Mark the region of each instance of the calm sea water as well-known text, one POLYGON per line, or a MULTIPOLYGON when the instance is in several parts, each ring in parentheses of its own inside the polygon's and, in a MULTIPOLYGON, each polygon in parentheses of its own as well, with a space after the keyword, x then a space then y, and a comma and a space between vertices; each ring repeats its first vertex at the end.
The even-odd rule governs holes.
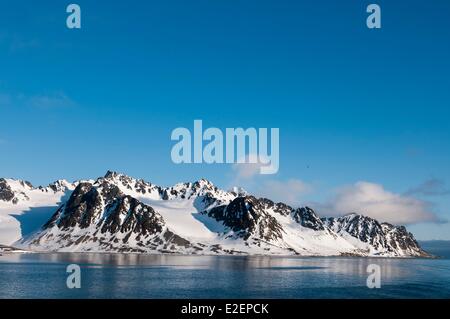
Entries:
POLYGON ((439 245, 441 259, 325 258, 268 257, 214 256, 133 255, 113 254, 32 254, 0 256, 0 298, 450 298, 450 249, 439 245), (68 289, 66 285, 66 265, 74 263, 81 265, 81 289, 68 289), (379 264, 382 270, 381 289, 369 289, 366 285, 367 276, 366 269, 369 264, 379 264))

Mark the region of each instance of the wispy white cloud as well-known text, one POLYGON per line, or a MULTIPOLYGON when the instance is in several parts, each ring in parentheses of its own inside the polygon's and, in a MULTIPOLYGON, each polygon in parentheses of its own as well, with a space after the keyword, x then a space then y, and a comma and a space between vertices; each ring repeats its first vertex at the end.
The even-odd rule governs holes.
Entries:
POLYGON ((298 179, 290 179, 286 181, 274 180, 268 180, 261 183, 256 186, 255 190, 256 194, 260 197, 264 197, 268 198, 277 202, 282 202, 290 205, 295 207, 303 205, 305 200, 305 196, 313 191, 313 186, 310 184, 305 182, 298 179))
POLYGON ((41 46, 40 41, 36 38, 28 38, 23 36, 16 33, 8 33, 4 31, 0 33, 0 45, 4 47, 8 52, 13 54, 19 52, 23 51, 37 48, 41 46))
POLYGON ((50 94, 29 95, 21 94, 9 94, 0 92, 0 107, 28 107, 46 109, 61 108, 72 107, 78 104, 70 98, 63 92, 58 92, 50 94))
POLYGON ((36 48, 40 46, 40 42, 36 39, 24 39, 16 36, 14 37, 13 37, 10 43, 9 48, 10 52, 13 53, 18 52, 24 50, 36 48))
POLYGON ((352 185, 339 188, 332 199, 324 204, 319 205, 319 210, 322 215, 341 215, 354 212, 371 217, 381 222, 388 222, 394 224, 409 224, 423 222, 439 222, 440 220, 432 210, 432 204, 428 202, 414 198, 410 196, 394 193, 386 190, 382 185, 361 181, 352 185))
POLYGON ((286 180, 274 179, 272 176, 260 174, 260 168, 267 165, 267 159, 259 157, 256 155, 251 154, 246 156, 246 164, 234 164, 232 167, 232 179, 231 186, 241 186, 252 194, 259 197, 265 197, 277 202, 282 202, 294 206, 300 206, 304 201, 305 196, 313 191, 313 186, 299 179, 290 179, 286 180))
POLYGON ((245 159, 240 160, 241 162, 245 161, 245 163, 241 163, 233 164, 232 168, 234 177, 236 182, 249 180, 259 175, 260 175, 260 171, 261 167, 267 165, 268 159, 264 158, 261 158, 261 156, 254 154, 246 155, 245 159))
POLYGON ((415 187, 410 188, 406 193, 408 195, 434 196, 449 195, 450 193, 450 189, 446 187, 445 181, 440 179, 435 178, 431 178, 431 179, 425 181, 419 185, 415 187))
POLYGON ((314 208, 323 216, 340 216, 355 212, 375 219, 381 222, 387 222, 399 225, 405 225, 426 222, 440 223, 445 222, 434 213, 434 205, 430 202, 414 197, 418 195, 444 195, 450 193, 442 180, 434 179, 428 180, 404 193, 396 193, 385 189, 383 185, 362 181, 350 185, 338 187, 331 195, 330 199, 320 202, 314 202, 308 199, 310 195, 317 192, 313 184, 297 179, 282 180, 270 178, 259 174, 260 164, 233 164, 233 186, 242 186, 252 194, 259 197, 266 197, 272 200, 286 203, 295 207, 309 205, 314 208))
POLYGON ((30 97, 26 102, 29 106, 39 108, 43 108, 47 109, 51 108, 70 107, 75 106, 76 103, 68 97, 63 93, 60 92, 52 95, 38 95, 30 97))

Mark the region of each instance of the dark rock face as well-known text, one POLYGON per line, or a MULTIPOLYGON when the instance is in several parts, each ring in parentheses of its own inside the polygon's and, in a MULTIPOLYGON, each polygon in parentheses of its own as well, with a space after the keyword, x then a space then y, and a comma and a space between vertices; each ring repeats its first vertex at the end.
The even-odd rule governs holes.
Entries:
POLYGON ((53 192, 57 192, 58 191, 58 187, 54 184, 50 184, 49 187, 53 192))
POLYGON ((118 198, 109 204, 106 208, 106 218, 103 223, 101 229, 102 233, 108 232, 115 233, 119 231, 123 233, 132 232, 146 236, 147 235, 153 235, 162 232, 164 224, 165 224, 161 216, 154 211, 152 207, 143 204, 131 196, 125 196, 118 198), (125 217, 122 223, 121 221, 122 216, 126 216, 125 217))
POLYGON ((31 182, 27 181, 21 181, 22 185, 25 185, 29 187, 29 188, 33 188, 33 186, 31 182))
POLYGON ((295 221, 300 224, 304 227, 312 229, 317 231, 320 230, 325 230, 325 226, 323 222, 310 207, 303 207, 297 209, 292 212, 292 215, 295 221))
POLYGON ((262 198, 258 200, 259 204, 265 209, 272 209, 274 212, 279 214, 285 216, 289 215, 293 208, 283 203, 275 203, 269 199, 265 198, 262 198))
POLYGON ((170 246, 174 245, 186 248, 188 248, 192 247, 191 243, 183 238, 177 235, 170 231, 166 231, 163 236, 164 239, 166 243, 166 246, 170 246))
POLYGON ((408 250, 420 252, 421 256, 430 256, 426 252, 422 250, 420 246, 414 237, 412 233, 408 232, 404 226, 395 226, 387 223, 383 223, 382 226, 386 235, 387 239, 387 244, 395 250, 401 249, 406 251, 408 250))
POLYGON ((161 215, 156 212, 153 208, 128 195, 123 194, 117 186, 105 180, 98 180, 96 184, 86 183, 80 183, 72 193, 67 202, 60 207, 49 221, 44 225, 43 230, 49 230, 34 240, 31 244, 38 244, 42 241, 49 240, 56 243, 61 248, 87 243, 94 243, 106 251, 131 252, 142 252, 154 250, 161 250, 165 252, 177 251, 179 247, 195 251, 200 249, 192 244, 187 240, 175 234, 168 229, 161 215), (75 227, 85 231, 80 235, 70 235, 75 227), (55 238, 51 231, 55 227, 62 232, 55 238), (133 242, 129 243, 132 237, 133 242))
POLYGON ((193 183, 188 183, 178 184, 172 187, 165 189, 161 189, 162 198, 165 200, 168 200, 176 198, 181 199, 189 199, 196 198, 200 196, 204 196, 216 194, 220 190, 211 183, 205 179, 200 180, 193 183))
POLYGON ((105 203, 107 204, 119 197, 123 196, 123 194, 117 186, 113 184, 104 181, 98 186, 101 190, 101 194, 105 203))
POLYGON ((377 221, 371 218, 360 215, 354 214, 349 215, 337 218, 329 218, 325 220, 327 225, 338 233, 344 231, 354 237, 357 238, 363 242, 372 245, 376 248, 386 247, 386 240, 384 237, 384 233, 381 224, 377 221))
POLYGON ((1 178, 0 181, 0 200, 8 202, 13 200, 15 196, 15 195, 11 188, 5 179, 1 178))
POLYGON ((80 183, 73 192, 66 204, 60 207, 49 223, 46 224, 45 229, 54 225, 61 229, 68 229, 77 226, 83 229, 89 227, 98 221, 102 233, 113 233, 120 232, 125 233, 130 231, 144 235, 151 234, 155 234, 161 232, 165 223, 160 215, 155 212, 153 208, 142 203, 133 197, 124 195, 117 186, 104 182, 98 188, 89 183, 80 183))
POLYGON ((298 223, 304 227, 309 228, 315 230, 325 230, 326 227, 323 222, 310 207, 305 207, 294 209, 290 206, 283 203, 276 203, 266 198, 262 198, 257 201, 263 209, 271 209, 276 213, 285 216, 287 216, 291 214, 293 219, 298 223))
POLYGON ((136 180, 128 176, 111 171, 108 171, 103 178, 97 179, 97 184, 108 183, 118 182, 123 186, 130 190, 133 190, 140 194, 144 195, 154 190, 158 191, 162 195, 163 191, 161 187, 154 185, 143 180, 142 179, 136 180))
POLYGON ((263 205, 254 197, 249 196, 245 197, 239 197, 235 199, 228 205, 224 205, 211 209, 207 214, 219 221, 223 222, 223 224, 238 234, 238 235, 246 240, 253 235, 267 241, 281 239, 283 231, 282 227, 274 217, 264 211, 263 205))
POLYGON ((94 218, 102 213, 102 199, 96 188, 95 189, 91 183, 82 183, 78 185, 65 205, 62 215, 56 223, 59 228, 65 229, 74 227, 77 225, 82 229, 90 226, 94 218))

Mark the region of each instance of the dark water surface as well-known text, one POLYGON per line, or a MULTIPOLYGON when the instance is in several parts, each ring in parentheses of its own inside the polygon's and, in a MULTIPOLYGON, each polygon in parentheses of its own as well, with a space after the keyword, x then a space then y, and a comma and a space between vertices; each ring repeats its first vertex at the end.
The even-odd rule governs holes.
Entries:
POLYGON ((329 258, 214 256, 134 255, 114 254, 19 254, 0 256, 0 298, 450 298, 450 252, 440 247, 442 259, 399 259, 339 257, 329 258), (70 264, 78 264, 81 268, 81 289, 68 289, 66 285, 67 274, 66 267, 70 264), (370 263, 381 266, 381 289, 367 289, 367 267, 370 263))

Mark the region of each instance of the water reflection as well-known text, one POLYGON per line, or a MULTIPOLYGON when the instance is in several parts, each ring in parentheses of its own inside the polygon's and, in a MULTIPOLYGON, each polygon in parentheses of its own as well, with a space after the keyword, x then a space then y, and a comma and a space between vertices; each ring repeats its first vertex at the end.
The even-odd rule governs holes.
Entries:
POLYGON ((433 297, 449 297, 450 269, 449 260, 365 258, 308 258, 286 257, 244 256, 188 256, 166 255, 112 254, 85 254, 62 253, 58 254, 38 254, 10 255, 0 257, 0 297, 55 298, 246 298, 382 298, 423 296, 424 292, 433 297), (65 287, 66 274, 65 269, 67 264, 80 264, 82 271, 82 290, 70 290, 65 287), (366 287, 367 267, 371 264, 379 264, 382 272, 382 289, 370 290, 366 287))

